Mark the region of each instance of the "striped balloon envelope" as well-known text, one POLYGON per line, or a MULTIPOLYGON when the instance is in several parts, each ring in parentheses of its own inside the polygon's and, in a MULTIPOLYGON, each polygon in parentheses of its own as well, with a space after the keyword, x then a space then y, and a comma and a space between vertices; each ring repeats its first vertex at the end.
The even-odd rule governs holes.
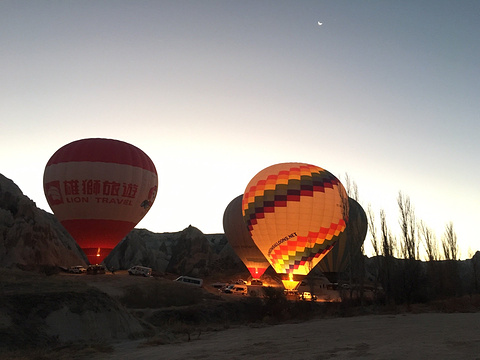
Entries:
POLYGON ((282 163, 268 167, 256 174, 247 186, 243 196, 242 205, 243 215, 251 236, 259 249, 278 274, 282 274, 282 280, 285 288, 290 289, 296 288, 299 282, 330 250, 335 244, 346 227, 346 217, 348 213, 348 198, 341 182, 329 172, 317 166, 301 163, 282 163))
POLYGON ((238 256, 242 261, 249 271, 253 279, 259 279, 270 265, 258 248, 253 240, 243 219, 242 210, 242 201, 243 195, 240 195, 230 202, 224 212, 223 223, 224 230, 228 241, 238 256))
POLYGON ((328 279, 333 283, 338 282, 339 274, 345 271, 361 254, 361 249, 365 239, 368 229, 367 215, 361 205, 353 199, 349 197, 349 215, 346 230, 341 234, 337 243, 327 255, 321 260, 317 266, 328 279))
POLYGON ((134 227, 147 213, 155 200, 158 184, 157 172, 152 161, 142 150, 128 143, 112 139, 90 138, 72 142, 57 150, 47 163, 44 173, 44 191, 48 202, 56 217, 76 241, 87 257, 90 264, 100 264, 110 252, 134 227))

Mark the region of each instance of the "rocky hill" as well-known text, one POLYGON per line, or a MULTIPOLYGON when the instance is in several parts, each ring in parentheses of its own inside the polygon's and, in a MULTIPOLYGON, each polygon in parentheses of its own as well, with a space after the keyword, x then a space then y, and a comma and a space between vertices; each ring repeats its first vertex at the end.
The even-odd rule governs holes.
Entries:
POLYGON ((73 239, 52 214, 46 212, 36 207, 35 203, 26 196, 22 192, 14 182, 0 174, 0 267, 12 267, 17 266, 34 269, 43 266, 70 266, 80 264, 84 265, 86 258, 81 250, 73 239))
POLYGON ((211 272, 237 269, 243 271, 243 265, 229 244, 224 234, 204 234, 197 228, 190 226, 182 231, 171 233, 154 233, 144 229, 134 229, 123 239, 105 260, 106 266, 110 269, 127 269, 131 266, 139 264, 150 267, 158 273, 171 273, 201 277, 208 276, 211 272))
MULTIPOLYGON (((18 267, 26 269, 39 270, 50 267, 81 265, 86 265, 86 258, 74 240, 53 215, 37 208, 35 203, 24 194, 13 181, 0 174, 0 266, 9 268, 18 267)), ((169 273, 196 276, 207 276, 213 271, 222 271, 226 269, 244 271, 243 265, 229 244, 224 234, 214 234, 206 235, 192 225, 182 231, 171 233, 156 233, 143 229, 135 229, 125 238, 120 243, 104 261, 108 269, 127 269, 134 265, 150 266, 158 273, 169 273)))

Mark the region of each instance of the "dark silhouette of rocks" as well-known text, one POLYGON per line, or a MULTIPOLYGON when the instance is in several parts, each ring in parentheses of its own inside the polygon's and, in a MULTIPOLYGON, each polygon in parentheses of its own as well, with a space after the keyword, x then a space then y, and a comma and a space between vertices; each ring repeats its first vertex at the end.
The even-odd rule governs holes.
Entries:
POLYGON ((36 269, 47 266, 62 266, 85 265, 85 258, 81 250, 72 238, 53 215, 37 208, 35 203, 26 196, 22 192, 14 182, 0 174, 0 267, 11 267, 18 266, 31 269, 36 269))

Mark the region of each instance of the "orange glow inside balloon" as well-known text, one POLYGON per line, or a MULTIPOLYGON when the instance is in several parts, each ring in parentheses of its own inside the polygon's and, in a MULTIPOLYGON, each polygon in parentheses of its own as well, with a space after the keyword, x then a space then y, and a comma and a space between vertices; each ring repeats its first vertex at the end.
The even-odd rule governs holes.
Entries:
MULTIPOLYGON (((242 205, 243 217, 252 238, 256 245, 278 274, 307 275, 310 271, 332 248, 346 227, 346 220, 348 212, 348 199, 345 190, 339 180, 329 172, 317 166, 300 163, 284 163, 271 166, 258 173, 247 186, 243 196, 242 205)), ((285 287, 292 288, 295 279, 285 279, 285 287)))

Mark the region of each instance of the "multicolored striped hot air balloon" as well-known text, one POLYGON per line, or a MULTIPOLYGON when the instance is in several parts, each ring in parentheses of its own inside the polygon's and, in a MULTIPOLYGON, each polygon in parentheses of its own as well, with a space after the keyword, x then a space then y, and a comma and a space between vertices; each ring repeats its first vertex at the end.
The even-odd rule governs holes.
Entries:
POLYGON ((285 288, 290 289, 296 288, 299 282, 328 252, 335 244, 345 229, 348 211, 348 198, 344 187, 336 177, 327 171, 317 166, 301 163, 283 163, 271 166, 259 172, 248 184, 244 193, 242 204, 243 215, 251 236, 257 246, 278 274, 283 274, 282 279, 285 288))
POLYGON ((223 220, 223 227, 228 241, 238 256, 248 269, 253 279, 259 279, 270 265, 258 248, 253 240, 243 219, 242 210, 242 194, 231 201, 225 210, 223 220))
POLYGON ((361 205, 353 199, 349 197, 349 212, 348 221, 346 229, 341 235, 337 243, 327 255, 319 262, 317 266, 328 279, 333 283, 338 282, 338 277, 340 273, 344 272, 351 263, 353 259, 357 258, 361 253, 361 248, 364 242, 368 229, 367 215, 361 205))
POLYGON ((140 149, 130 144, 117 140, 96 138, 75 141, 64 146, 54 153, 46 165, 44 176, 44 191, 48 202, 55 215, 85 253, 90 264, 100 264, 110 252, 134 227, 147 213, 155 200, 158 184, 157 172, 151 159, 140 149))

